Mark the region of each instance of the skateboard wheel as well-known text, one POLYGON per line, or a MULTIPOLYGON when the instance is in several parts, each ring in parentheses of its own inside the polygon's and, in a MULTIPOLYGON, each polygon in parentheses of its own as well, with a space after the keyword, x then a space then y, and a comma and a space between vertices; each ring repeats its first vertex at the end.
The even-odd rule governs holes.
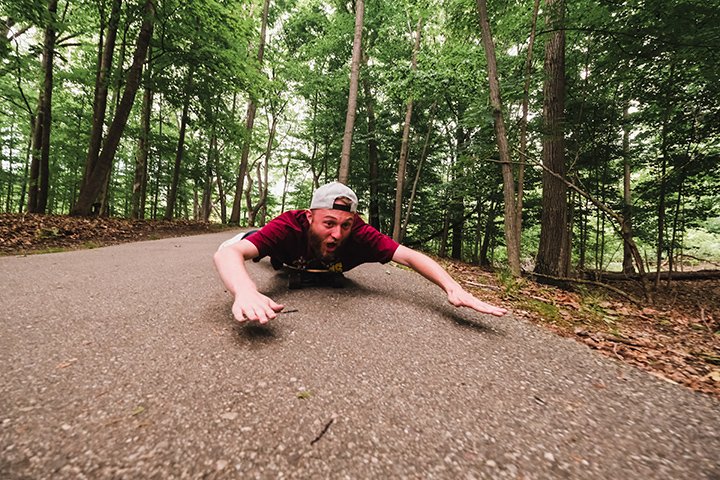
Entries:
POLYGON ((290 274, 289 277, 289 289, 297 289, 301 288, 302 284, 302 279, 301 275, 297 274, 290 274))

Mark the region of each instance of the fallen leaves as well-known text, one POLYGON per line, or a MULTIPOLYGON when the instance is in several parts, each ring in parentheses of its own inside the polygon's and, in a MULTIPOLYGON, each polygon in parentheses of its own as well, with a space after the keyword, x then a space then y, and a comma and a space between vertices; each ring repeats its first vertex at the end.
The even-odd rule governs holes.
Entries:
POLYGON ((89 248, 132 241, 205 233, 219 229, 220 226, 208 223, 183 220, 168 221, 158 220, 132 220, 113 218, 92 218, 51 215, 25 214, 0 214, 0 255, 23 254, 28 252, 80 248, 89 248))

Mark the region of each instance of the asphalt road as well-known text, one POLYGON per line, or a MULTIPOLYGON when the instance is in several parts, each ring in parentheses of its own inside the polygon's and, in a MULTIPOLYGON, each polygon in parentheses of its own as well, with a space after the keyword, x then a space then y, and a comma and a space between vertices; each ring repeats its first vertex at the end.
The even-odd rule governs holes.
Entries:
POLYGON ((101 249, 0 259, 0 478, 430 478, 607 479, 611 478, 720 479, 720 402, 656 378, 512 317, 495 318, 451 308, 440 290, 412 272, 389 265, 365 265, 348 273, 345 289, 317 288, 288 291, 286 278, 272 270, 267 261, 249 266, 261 289, 292 310, 265 327, 239 326, 231 319, 231 298, 222 288, 211 261, 214 249, 233 232, 120 245, 101 249))

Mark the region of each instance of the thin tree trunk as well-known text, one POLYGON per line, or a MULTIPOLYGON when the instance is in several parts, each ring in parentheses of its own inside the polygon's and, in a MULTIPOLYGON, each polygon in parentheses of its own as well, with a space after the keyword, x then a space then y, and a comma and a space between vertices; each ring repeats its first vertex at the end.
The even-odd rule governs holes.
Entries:
POLYGON ((292 157, 289 154, 287 162, 284 166, 283 185, 283 190, 281 202, 281 213, 285 212, 285 207, 288 190, 289 169, 292 157))
POLYGON ((422 166, 427 155, 427 151, 429 146, 432 130, 435 112, 437 103, 433 102, 430 111, 427 130, 420 158, 417 165, 416 174, 413 183, 407 209, 402 226, 400 238, 403 240, 406 234, 410 216, 414 202, 421 172, 422 166))
MULTIPOLYGON (((397 174, 396 185, 396 191, 392 238, 397 242, 401 242, 402 222, 402 202, 404 190, 407 160, 409 155, 409 148, 410 126, 412 117, 413 105, 413 98, 412 93, 408 97, 406 109, 400 155, 397 174)), ((422 17, 417 22, 415 41, 412 55, 411 72, 411 77, 417 69, 417 57, 420 46, 422 23, 422 17)))
POLYGON ((485 231, 479 257, 479 265, 485 267, 490 267, 492 263, 487 255, 490 248, 491 241, 495 234, 495 217, 497 214, 497 208, 498 204, 496 199, 493 198, 486 218, 485 231))
MULTIPOLYGON (((239 167, 232 210, 230 218, 230 223, 236 225, 240 223, 240 214, 243 191, 243 184, 246 174, 251 143, 252 132, 254 123, 256 109, 256 105, 252 97, 248 103, 247 109, 245 131, 246 138, 245 139, 241 156, 241 162, 239 167)), ((258 64, 262 66, 266 39, 266 32, 269 9, 269 0, 265 0, 264 4, 261 24, 260 41, 258 49, 258 64)))
MULTIPOLYGON (((159 202, 160 178, 162 171, 162 155, 157 155, 157 164, 155 170, 155 178, 153 196, 153 201, 151 218, 154 220, 157 219, 158 208, 159 202)), ((163 139, 163 115, 162 111, 163 103, 163 97, 161 93, 158 105, 159 110, 158 121, 158 138, 163 139)))
MULTIPOLYGON (((374 101, 368 75, 364 75, 363 80, 364 97, 366 104, 367 121, 369 173, 369 186, 370 190, 369 207, 369 224, 379 230, 380 228, 379 203, 378 201, 379 193, 379 165, 378 144, 376 136, 376 122, 374 106, 374 101)), ((366 67, 368 61, 368 57, 366 53, 363 57, 363 63, 366 67)))
POLYGON ((490 28, 486 0, 477 0, 477 7, 479 15, 482 33, 482 40, 486 55, 490 90, 490 100, 493 113, 495 133, 500 158, 503 181, 505 224, 505 234, 509 266, 511 274, 517 277, 521 275, 520 262, 520 234, 517 222, 517 210, 515 195, 515 188, 510 154, 502 108, 502 101, 498 76, 495 49, 490 28))
POLYGON ((252 216, 253 220, 257 218, 258 214, 267 204, 269 186, 268 183, 269 164, 272 155, 273 145, 276 133, 278 111, 273 117, 270 128, 268 140, 266 148, 263 170, 263 180, 258 179, 260 188, 260 197, 257 203, 253 209, 252 216))
POLYGON ((212 194, 214 179, 213 173, 216 168, 217 150, 217 138, 215 121, 214 120, 212 127, 206 165, 206 176, 204 184, 202 200, 200 206, 200 214, 199 216, 203 222, 208 222, 211 214, 212 206, 212 194))
POLYGON ((666 193, 666 178, 667 164, 669 152, 667 146, 667 136, 666 132, 667 128, 665 123, 662 129, 662 155, 660 181, 660 187, 658 207, 658 228, 657 239, 656 262, 656 272, 655 287, 658 288, 660 284, 660 276, 662 264, 662 253, 664 249, 665 237, 664 239, 665 229, 665 215, 666 193))
POLYGON ((43 47, 42 68, 44 75, 43 86, 39 97, 34 136, 32 161, 30 171, 30 184, 28 200, 28 213, 45 213, 47 204, 49 184, 49 161, 50 135, 52 111, 53 71, 54 52, 56 40, 56 24, 57 0, 50 0, 48 7, 48 23, 46 27, 43 47))
POLYGON ((81 189, 78 200, 71 214, 76 215, 90 215, 93 204, 96 200, 107 174, 110 169, 134 102, 135 96, 139 86, 144 62, 152 34, 155 17, 155 9, 153 0, 146 0, 144 7, 144 17, 137 41, 133 62, 128 72, 125 89, 118 108, 111 124, 96 166, 90 176, 88 181, 81 189))
POLYGON ((356 10, 355 15, 355 26, 349 90, 348 101, 340 165, 339 164, 338 178, 340 183, 347 184, 349 178, 350 166, 350 156, 355 117, 358 92, 359 66, 360 68, 361 54, 362 34, 364 18, 364 0, 356 0, 355 3, 356 10))
MULTIPOLYGON (((459 120, 456 128, 456 154, 453 166, 452 199, 451 198, 450 214, 452 218, 452 227, 451 258, 458 260, 462 260, 462 249, 464 237, 464 197, 463 190, 460 185, 464 176, 460 159, 460 153, 463 149, 467 141, 467 132, 459 120)), ((460 120, 463 116, 464 109, 460 107, 458 118, 460 120)))
POLYGON ((181 165, 184 154, 185 141, 192 87, 194 72, 194 66, 190 66, 186 79, 185 92, 185 96, 179 130, 179 134, 172 179, 169 190, 164 219, 167 220, 172 220, 176 205, 181 165))
POLYGON ((565 59, 564 0, 546 0, 547 10, 546 25, 550 32, 545 51, 545 79, 543 108, 544 124, 543 155, 543 165, 556 175, 550 175, 546 170, 543 174, 543 190, 540 240, 535 272, 556 277, 564 277, 568 276, 569 256, 567 249, 567 186, 561 179, 565 178, 564 112, 565 96, 565 59))
POLYGON ((13 122, 11 125, 9 136, 8 155, 8 185, 5 206, 5 213, 11 213, 11 205, 12 195, 14 191, 14 180, 13 163, 15 144, 15 114, 13 114, 13 122))
POLYGON ((152 113, 153 92, 150 86, 150 76, 151 68, 150 61, 152 56, 151 49, 148 49, 148 55, 147 82, 144 89, 141 117, 140 131, 136 156, 134 179, 132 193, 132 202, 131 219, 145 219, 145 205, 147 186, 148 159, 150 147, 151 111, 152 113))
MULTIPOLYGON (((623 135, 622 142, 623 164, 623 217, 628 231, 632 236, 632 206, 631 183, 631 170, 629 145, 630 127, 628 123, 629 119, 629 115, 628 106, 626 105, 623 111, 623 135)), ((634 274, 635 270, 633 266, 632 255, 631 249, 626 241, 623 241, 623 272, 627 274, 634 274)))
POLYGON ((222 224, 227 224, 227 203, 225 197, 225 193, 222 178, 219 167, 216 172, 218 190, 218 194, 220 202, 220 215, 222 224))
POLYGON ((672 229, 671 238, 669 246, 668 259, 668 286, 670 285, 671 279, 674 269, 674 261, 676 240, 677 240, 678 225, 683 197, 684 178, 680 183, 677 194, 678 196, 674 212, 672 229))
POLYGON ((259 166, 256 161, 248 169, 246 176, 246 185, 244 193, 246 202, 246 207, 247 223, 250 227, 254 226, 254 212, 252 200, 252 194, 253 186, 254 182, 251 174, 257 165, 258 168, 257 175, 259 182, 260 180, 259 166))
POLYGON ((28 175, 29 175, 30 160, 31 156, 33 136, 28 139, 27 149, 26 147, 23 175, 21 186, 21 192, 20 199, 18 207, 18 213, 23 213, 23 209, 25 206, 25 198, 29 181, 28 175))
POLYGON ((517 231, 518 247, 518 260, 521 253, 521 246, 520 241, 522 229, 522 219, 524 188, 524 180, 525 166, 527 162, 527 130, 529 110, 529 94, 531 79, 533 51, 536 33, 537 21, 540 0, 535 0, 533 10, 527 55, 526 54, 525 73, 525 79, 523 91, 522 110, 522 115, 520 123, 520 140, 517 191, 515 227, 517 231))

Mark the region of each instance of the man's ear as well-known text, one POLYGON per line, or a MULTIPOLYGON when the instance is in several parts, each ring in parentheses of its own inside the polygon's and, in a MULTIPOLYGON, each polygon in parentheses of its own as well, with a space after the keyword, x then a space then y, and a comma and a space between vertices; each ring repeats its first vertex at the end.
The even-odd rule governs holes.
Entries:
POLYGON ((305 214, 307 219, 309 223, 312 223, 312 215, 313 217, 312 211, 308 209, 309 210, 305 210, 305 214))

